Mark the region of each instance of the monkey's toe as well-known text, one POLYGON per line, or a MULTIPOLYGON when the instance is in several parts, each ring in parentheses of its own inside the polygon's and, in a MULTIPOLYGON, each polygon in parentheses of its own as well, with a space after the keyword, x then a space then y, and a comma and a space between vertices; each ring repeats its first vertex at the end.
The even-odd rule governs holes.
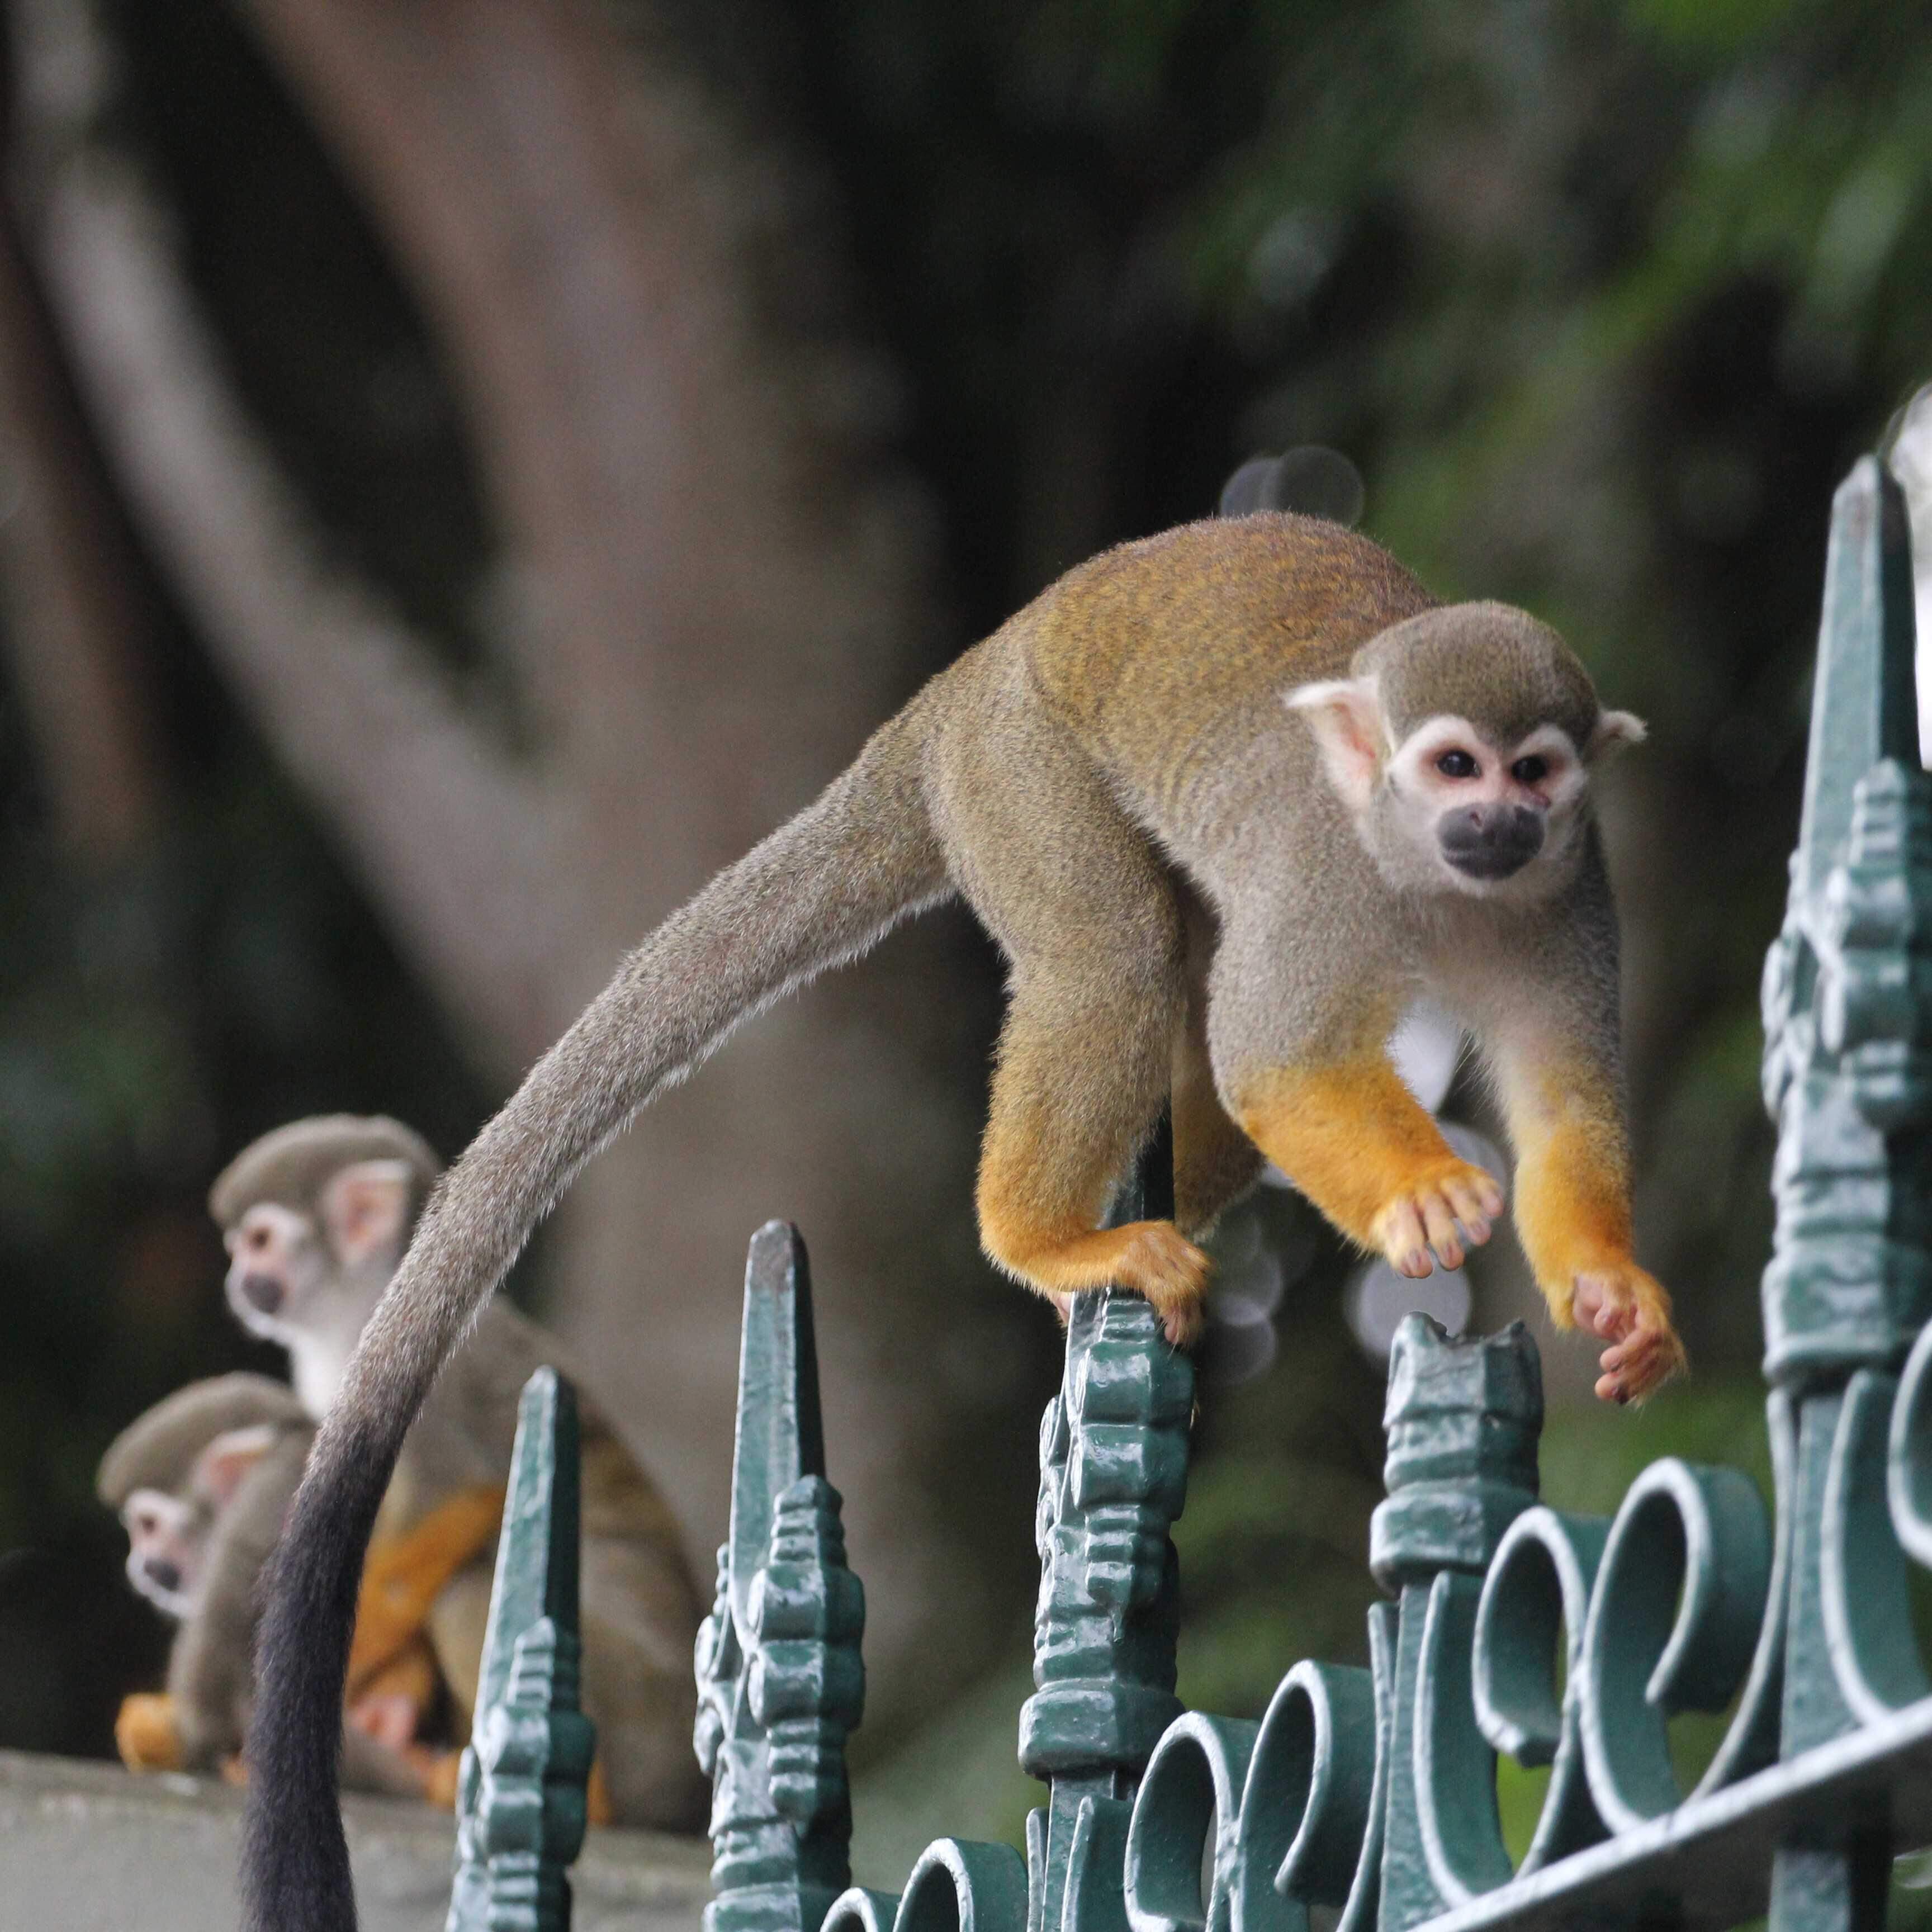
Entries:
POLYGON ((1154 1306, 1169 1341, 1179 1348, 1190 1346, 1199 1335, 1210 1262, 1204 1252, 1182 1235, 1171 1221, 1136 1222, 1113 1228, 1056 1234, 1016 1228, 1010 1222, 982 1226, 987 1252, 996 1263, 1054 1302, 1064 1318, 1069 1297, 1076 1292, 1112 1286, 1140 1294, 1154 1306))
POLYGON ((1204 1300, 1211 1264, 1205 1253, 1184 1238, 1171 1222, 1152 1221, 1132 1224, 1112 1232, 1130 1238, 1122 1245, 1114 1264, 1114 1284, 1140 1293, 1154 1308, 1169 1342, 1178 1348, 1190 1348, 1199 1336, 1204 1319, 1204 1300))
POLYGON ((1495 1179, 1482 1169, 1459 1161, 1416 1182, 1384 1206, 1372 1225, 1373 1240, 1398 1273, 1412 1278, 1425 1277, 1433 1270, 1431 1256, 1448 1270, 1460 1268, 1468 1250, 1486 1243, 1502 1205, 1502 1192, 1495 1179))

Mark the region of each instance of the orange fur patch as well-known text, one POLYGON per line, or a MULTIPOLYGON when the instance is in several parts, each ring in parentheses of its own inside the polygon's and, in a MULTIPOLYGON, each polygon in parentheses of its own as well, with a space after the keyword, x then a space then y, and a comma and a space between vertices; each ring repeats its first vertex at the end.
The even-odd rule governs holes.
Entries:
POLYGON ((501 1486, 484 1486, 460 1492, 433 1510, 408 1532, 371 1546, 365 1565, 349 1665, 346 1692, 351 1702, 364 1694, 374 1677, 394 1660, 419 1632, 441 1591, 498 1534, 506 1492, 501 1486))
POLYGON ((1379 1054, 1322 1067, 1276 1067, 1250 1080, 1235 1097, 1240 1125, 1336 1226, 1366 1247, 1378 1246, 1376 1222, 1388 1203, 1421 1186, 1467 1171, 1384 1055, 1379 1054))
POLYGON ((1566 1104, 1559 1100, 1531 1129, 1519 1153, 1515 1216, 1521 1244, 1559 1328, 1572 1325, 1570 1300, 1577 1273, 1629 1262, 1632 1244, 1628 1163, 1621 1127, 1588 1106, 1566 1104))
POLYGON ((124 1697, 115 1725, 116 1741, 123 1764, 132 1772, 178 1770, 183 1766, 182 1747, 172 1696, 164 1693, 135 1694, 124 1697))

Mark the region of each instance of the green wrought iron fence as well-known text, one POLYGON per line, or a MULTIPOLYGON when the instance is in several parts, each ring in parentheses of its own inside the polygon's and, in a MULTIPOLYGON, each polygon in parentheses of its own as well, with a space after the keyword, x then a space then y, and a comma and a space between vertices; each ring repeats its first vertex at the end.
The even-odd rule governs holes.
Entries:
MULTIPOLYGON (((1612 1519, 1568 1514, 1539 1504, 1540 1361, 1523 1328, 1463 1341, 1413 1316, 1397 1334, 1388 1372, 1387 1497, 1374 1516, 1369 1561, 1390 1598, 1370 1612, 1370 1668, 1296 1663, 1258 1724, 1183 1711, 1174 1694, 1179 1580, 1169 1530, 1184 1501, 1193 1377, 1138 1299, 1106 1292, 1078 1297, 1040 1442, 1034 1694, 1019 1714, 1019 1757, 1050 1794, 1029 1820, 1024 1849, 941 1839, 920 1857, 898 1895, 850 1886, 844 1739, 862 1711, 863 1592, 846 1564, 838 1493, 826 1480, 806 1256, 795 1230, 775 1222, 754 1237, 747 1275, 730 1530, 698 1648, 698 1754, 715 1782, 712 1932, 1308 1932, 1312 1913, 1340 1932, 1740 1924, 1767 1910, 1779 1932, 1844 1932, 1882 1924, 1893 1854, 1932 1843, 1932 1694, 1910 1618, 1910 1572, 1932 1564, 1932 790, 1918 759, 1909 539, 1897 488, 1870 458, 1840 488, 1833 510, 1804 811, 1786 920, 1765 970, 1765 1096, 1779 1124, 1775 1246, 1762 1286, 1775 1509, 1738 1472, 1666 1459, 1643 1472, 1612 1519), (1550 1772, 1540 1821, 1520 1862, 1508 1852, 1496 1803, 1497 1754, 1550 1772), (1694 1789, 1678 1781, 1667 1726, 1678 1712, 1731 1709, 1727 1734, 1694 1789)), ((590 1750, 575 1700, 574 1443, 568 1392, 541 1376, 526 1396, 476 1736, 464 1775, 452 1932, 563 1927, 590 1750)))

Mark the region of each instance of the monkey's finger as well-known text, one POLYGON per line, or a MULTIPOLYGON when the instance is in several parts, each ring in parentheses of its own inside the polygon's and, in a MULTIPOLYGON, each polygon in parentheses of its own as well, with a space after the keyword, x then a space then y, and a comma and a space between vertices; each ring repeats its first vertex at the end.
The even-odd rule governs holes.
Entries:
POLYGON ((1603 1352, 1604 1366, 1613 1368, 1634 1362, 1646 1354, 1669 1347, 1674 1340, 1666 1325, 1640 1306, 1633 1304, 1628 1312, 1628 1320, 1613 1339, 1613 1346, 1603 1352))
POLYGON ((1426 1238, 1422 1219, 1412 1201, 1403 1199, 1388 1210, 1382 1238, 1384 1254, 1397 1273, 1409 1278, 1426 1278, 1433 1270, 1426 1249, 1426 1238))
POLYGON ((1491 1220, 1484 1210, 1480 1190, 1467 1180, 1455 1177, 1443 1183, 1443 1190, 1454 1209, 1471 1246, 1480 1246, 1487 1241, 1492 1231, 1491 1220))
POLYGON ((1423 1198, 1423 1213, 1430 1245, 1445 1270, 1453 1270, 1460 1267, 1465 1256, 1452 1208, 1444 1195, 1432 1192, 1423 1198))
POLYGON ((1605 1372, 1598 1382, 1596 1393, 1601 1397, 1624 1403, 1642 1401, 1684 1366, 1682 1346, 1668 1324, 1646 1324, 1630 1336, 1604 1352, 1600 1364, 1605 1372))
POLYGON ((1600 1276, 1582 1275, 1576 1278, 1573 1294, 1572 1314, 1580 1328, 1604 1339, 1620 1339, 1628 1330, 1634 1310, 1631 1304, 1616 1294, 1612 1284, 1600 1276))

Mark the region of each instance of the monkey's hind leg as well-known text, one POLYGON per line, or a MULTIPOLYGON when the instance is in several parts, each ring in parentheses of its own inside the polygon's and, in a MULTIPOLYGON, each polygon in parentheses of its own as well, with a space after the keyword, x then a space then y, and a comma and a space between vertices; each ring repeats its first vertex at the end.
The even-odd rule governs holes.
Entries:
POLYGON ((997 1265, 1058 1301, 1079 1290, 1114 1285, 1136 1291, 1154 1304, 1170 1341, 1182 1347, 1198 1334, 1209 1265, 1206 1256, 1169 1221, 1141 1221, 1103 1230, 1095 1225, 1166 1098, 1168 1074, 1168 1030, 1136 1000, 1124 1011, 1108 1012, 1072 975, 1032 972, 1016 992, 1002 1036, 978 1183, 978 1208, 983 1246, 997 1265))
POLYGON ((1100 1216, 1168 1096, 1172 1043, 1182 1013, 1184 950, 1175 890, 1147 835, 1129 820, 1088 757, 1040 707, 1012 634, 964 658, 946 674, 953 698, 935 742, 928 781, 932 812, 956 884, 1011 962, 1010 1003, 992 1087, 977 1195, 982 1246, 998 1266, 1060 1304, 1072 1292, 1113 1285, 1139 1292, 1153 1304, 1178 1346, 1198 1332, 1209 1263, 1169 1221, 1145 1221, 1102 1232, 1100 1216))
POLYGON ((1258 1148, 1224 1108, 1216 1087, 1207 1043, 1205 986, 1190 984, 1185 1022, 1175 1035, 1172 1060, 1172 1093, 1176 1225, 1192 1240, 1202 1240, 1211 1232, 1220 1214, 1246 1192, 1260 1174, 1264 1160, 1258 1148))

